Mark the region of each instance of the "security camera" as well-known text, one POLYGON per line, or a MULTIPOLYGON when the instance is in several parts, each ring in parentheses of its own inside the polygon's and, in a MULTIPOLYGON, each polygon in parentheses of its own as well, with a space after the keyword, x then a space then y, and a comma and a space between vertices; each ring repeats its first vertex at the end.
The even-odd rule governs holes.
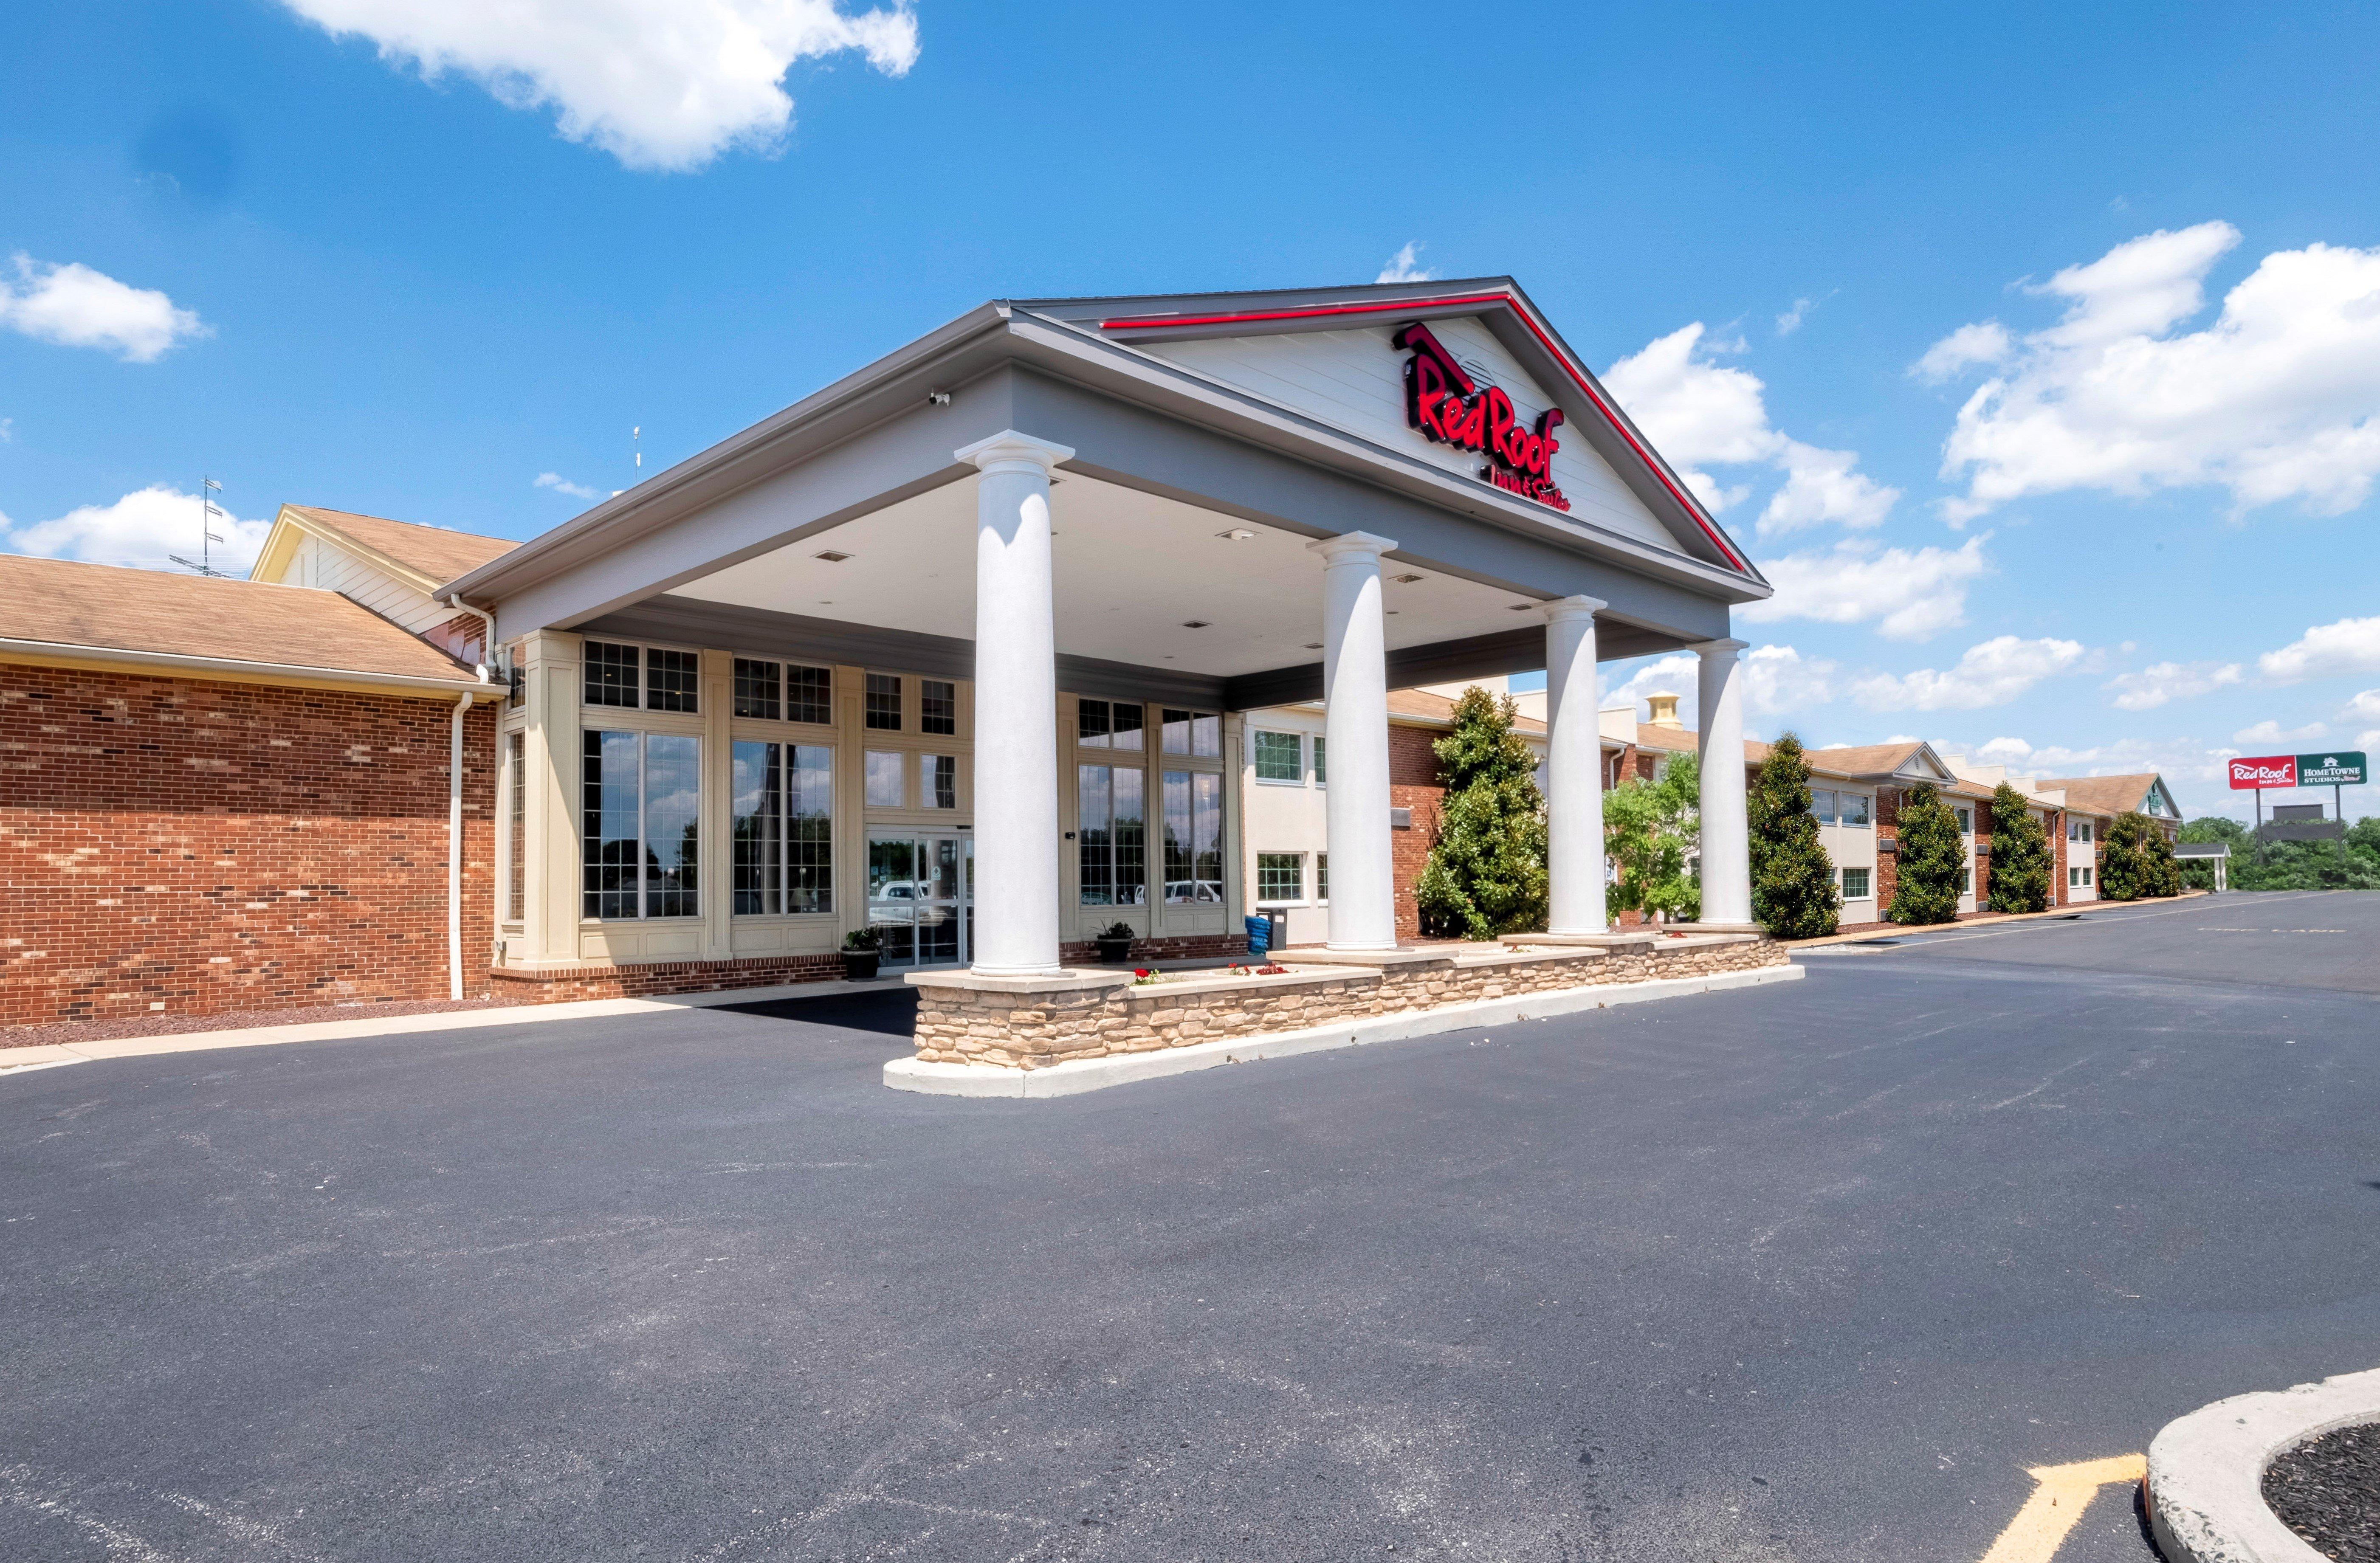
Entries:
POLYGON ((952 397, 950 393, 945 391, 933 391, 929 394, 928 399, 930 406, 945 407, 951 404, 952 397))

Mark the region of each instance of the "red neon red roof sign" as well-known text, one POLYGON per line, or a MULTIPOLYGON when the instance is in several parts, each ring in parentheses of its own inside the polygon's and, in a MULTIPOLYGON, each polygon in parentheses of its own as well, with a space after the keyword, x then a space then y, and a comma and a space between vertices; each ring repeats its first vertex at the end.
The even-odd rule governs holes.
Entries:
POLYGON ((1169 330, 1226 324, 1253 324, 1342 316, 1405 312, 1472 305, 1506 308, 1513 313, 1659 484, 1683 509, 1731 568, 1749 574, 1747 563, 1694 500, 1533 316, 1507 293, 1497 292, 1211 314, 1122 317, 1101 321, 1101 330, 1115 332, 1169 330))

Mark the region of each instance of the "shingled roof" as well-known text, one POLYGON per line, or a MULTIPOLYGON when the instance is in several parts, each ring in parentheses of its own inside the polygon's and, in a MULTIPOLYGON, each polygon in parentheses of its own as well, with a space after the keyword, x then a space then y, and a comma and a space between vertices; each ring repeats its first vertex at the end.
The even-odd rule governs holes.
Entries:
POLYGON ((289 504, 283 509, 311 527, 333 532, 365 553, 426 581, 425 590, 458 577, 519 546, 518 541, 314 506, 289 504))

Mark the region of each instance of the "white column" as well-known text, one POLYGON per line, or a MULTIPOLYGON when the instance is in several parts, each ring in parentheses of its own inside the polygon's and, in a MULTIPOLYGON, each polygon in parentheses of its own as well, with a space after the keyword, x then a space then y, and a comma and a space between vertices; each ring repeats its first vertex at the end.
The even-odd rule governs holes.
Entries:
POLYGON ((1747 809, 1740 660, 1747 643, 1723 638, 1696 647, 1699 659, 1698 703, 1701 838, 1701 922, 1751 927, 1752 924, 1747 809))
POLYGON ((975 714, 975 849, 978 882, 973 970, 1001 975, 1049 974, 1060 969, 1060 859, 1053 597, 1050 512, 1050 468, 1074 455, 1074 450, 1008 430, 953 453, 978 467, 975 714))
POLYGON ((1609 930, 1606 901, 1599 689, 1594 615, 1608 604, 1586 596, 1572 596, 1547 605, 1548 831, 1549 884, 1549 931, 1558 934, 1601 934, 1609 930))
POLYGON ((1390 790, 1385 636, 1380 573, 1381 555, 1398 546, 1393 540, 1354 531, 1307 545, 1324 557, 1326 736, 1329 745, 1326 827, 1331 896, 1328 915, 1328 947, 1339 951, 1389 950, 1396 947, 1390 790))

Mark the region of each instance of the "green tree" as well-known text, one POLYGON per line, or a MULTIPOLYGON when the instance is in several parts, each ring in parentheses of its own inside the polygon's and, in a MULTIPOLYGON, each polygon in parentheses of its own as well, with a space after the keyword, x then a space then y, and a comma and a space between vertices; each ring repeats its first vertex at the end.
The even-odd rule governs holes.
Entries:
POLYGON ((1687 861, 1699 848, 1699 770, 1695 757, 1681 754, 1670 757, 1655 782, 1632 777, 1604 797, 1608 852, 1621 872, 1609 901, 1614 911, 1636 910, 1650 917, 1689 921, 1700 915, 1699 886, 1688 872, 1687 861))
MULTIPOLYGON (((2240 888, 2239 873, 2248 863, 2253 849, 2252 839, 2245 825, 2227 817, 2202 817, 2183 824, 2179 834, 2182 843, 2221 843, 2229 845, 2231 856, 2227 868, 2228 882, 2234 888, 2240 888)), ((2215 865, 2209 860, 2182 860, 2181 878, 2188 888, 2210 891, 2216 889, 2215 865)))
POLYGON ((1548 915, 1547 844, 1543 798, 1535 782, 1536 757, 1513 730, 1517 710, 1510 697, 1497 697, 1474 685, 1453 707, 1451 732, 1432 745, 1447 785, 1439 820, 1415 893, 1425 932, 1488 940, 1501 933, 1543 929, 1548 915))
POLYGON ((1931 784, 1920 783, 1912 789, 1900 806, 1896 830, 1898 841, 1896 891, 1887 915, 1893 922, 1909 926, 1954 922, 1967 860, 1956 816, 1931 784))
POLYGON ((2029 811, 2023 795, 2003 781, 1996 789, 1991 805, 1992 830, 1987 887, 1989 910, 2004 913, 2034 913, 2048 908, 2054 863, 2045 825, 2029 811))
POLYGON ((2161 829, 2138 811, 2126 811, 2116 818, 2106 833, 2097 876, 2100 898, 2122 902, 2180 894, 2180 878, 2173 852, 2161 829))
POLYGON ((1791 939, 1825 937, 1837 931, 1840 903, 1833 866, 1821 842, 1808 782, 1810 774, 1798 736, 1789 731, 1779 735, 1754 781, 1747 802, 1754 916, 1772 936, 1791 939))

